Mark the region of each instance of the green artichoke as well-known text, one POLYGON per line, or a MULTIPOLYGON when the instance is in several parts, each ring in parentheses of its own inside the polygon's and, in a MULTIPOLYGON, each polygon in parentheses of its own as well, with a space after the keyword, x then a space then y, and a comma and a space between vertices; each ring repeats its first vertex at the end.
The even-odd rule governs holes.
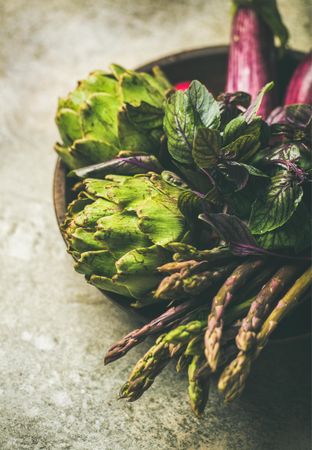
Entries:
POLYGON ((75 269, 79 272, 85 274, 87 281, 98 288, 136 299, 138 305, 146 305, 151 297, 151 293, 162 277, 157 268, 170 260, 169 244, 173 242, 187 242, 190 234, 186 221, 178 206, 178 196, 186 189, 184 185, 180 186, 174 185, 168 173, 158 174, 151 172, 133 176, 109 175, 102 179, 88 178, 78 184, 79 195, 69 206, 63 228, 64 235, 68 245, 68 249, 76 261, 75 269))
POLYGON ((63 142, 55 144, 55 150, 69 168, 74 169, 109 160, 119 156, 128 156, 134 154, 152 154, 157 155, 160 145, 160 140, 163 133, 163 105, 166 93, 172 87, 159 68, 155 67, 152 75, 128 70, 116 65, 111 65, 111 72, 97 71, 91 73, 87 79, 79 82, 77 88, 66 97, 59 99, 56 117, 56 122, 63 142))

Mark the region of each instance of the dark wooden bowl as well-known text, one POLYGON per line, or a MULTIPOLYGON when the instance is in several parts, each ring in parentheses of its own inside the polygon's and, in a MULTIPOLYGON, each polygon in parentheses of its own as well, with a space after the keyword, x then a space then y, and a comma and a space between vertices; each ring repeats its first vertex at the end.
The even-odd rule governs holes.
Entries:
MULTIPOLYGON (((217 94, 223 91, 225 83, 228 49, 228 47, 222 46, 217 47, 210 47, 192 50, 171 55, 149 63, 139 67, 136 70, 150 72, 153 66, 158 65, 162 69, 173 84, 185 80, 191 80, 196 79, 204 83, 213 94, 217 94)), ((53 195, 55 212, 59 229, 64 219, 67 204, 72 200, 72 189, 73 181, 67 177, 67 169, 60 159, 58 159, 55 168, 53 184, 53 195)), ((283 325, 279 329, 276 338, 301 336, 310 331, 310 302, 305 302, 290 318, 285 320, 283 325)), ((280 63, 278 69, 278 94, 281 98, 294 69, 298 63, 303 58, 304 54, 296 51, 287 51, 280 63)), ((106 297, 123 307, 130 309, 129 300, 115 294, 105 292, 106 297)), ((138 311, 140 316, 145 321, 159 312, 159 308, 153 308, 149 307, 138 311)))

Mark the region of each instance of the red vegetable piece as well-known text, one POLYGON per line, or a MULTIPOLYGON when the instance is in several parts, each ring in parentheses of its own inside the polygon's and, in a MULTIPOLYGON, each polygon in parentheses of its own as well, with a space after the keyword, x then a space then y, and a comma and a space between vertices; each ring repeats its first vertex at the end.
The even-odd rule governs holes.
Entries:
POLYGON ((295 71, 291 79, 286 92, 284 103, 284 105, 297 104, 312 104, 312 52, 310 52, 298 66, 295 71))
POLYGON ((184 91, 188 89, 191 83, 191 81, 187 81, 189 80, 181 82, 180 82, 176 84, 175 85, 175 89, 178 90, 184 91))

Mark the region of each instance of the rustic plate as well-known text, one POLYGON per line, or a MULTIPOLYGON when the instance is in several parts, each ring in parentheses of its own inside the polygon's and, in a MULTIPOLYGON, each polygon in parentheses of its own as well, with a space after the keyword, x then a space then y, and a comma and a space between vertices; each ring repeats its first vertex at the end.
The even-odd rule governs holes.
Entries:
MULTIPOLYGON (((196 79, 204 83, 213 94, 217 94, 223 91, 225 82, 228 48, 223 46, 218 47, 210 47, 192 50, 168 56, 139 67, 137 70, 150 72, 153 66, 159 65, 173 84, 185 80, 191 80, 196 79)), ((72 200, 72 189, 73 181, 67 177, 67 171, 65 165, 58 158, 55 169, 53 184, 53 196, 55 212, 59 228, 64 219, 67 204, 72 200)), ((285 320, 284 324, 280 327, 276 336, 278 338, 300 337, 309 332, 310 328, 310 302, 305 302, 290 318, 285 320)), ((279 81, 278 91, 281 98, 288 82, 296 66, 304 54, 296 51, 287 51, 279 64, 277 78, 279 81)), ((129 300, 115 294, 105 292, 106 297, 123 307, 130 309, 129 300)), ((149 307, 139 311, 140 317, 145 321, 159 312, 159 308, 153 308, 149 307)))

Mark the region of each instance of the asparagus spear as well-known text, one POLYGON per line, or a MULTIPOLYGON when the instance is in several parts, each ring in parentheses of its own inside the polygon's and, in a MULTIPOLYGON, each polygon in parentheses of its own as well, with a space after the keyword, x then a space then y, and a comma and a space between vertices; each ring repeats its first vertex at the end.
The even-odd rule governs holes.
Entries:
POLYGON ((205 354, 208 362, 213 372, 215 371, 218 365, 218 361, 223 327, 223 316, 225 308, 232 300, 233 296, 242 285, 249 279, 251 275, 255 274, 260 267, 264 265, 264 260, 253 260, 247 261, 237 267, 227 279, 217 293, 213 300, 211 312, 208 318, 207 330, 205 334, 205 354))
MULTIPOLYGON (((193 358, 189 364, 188 371, 189 386, 188 389, 192 409, 196 416, 200 416, 203 412, 208 400, 211 373, 211 369, 209 365, 202 356, 203 342, 200 335, 193 338, 189 343, 183 354, 183 355, 188 356, 193 355, 193 358)), ((250 305, 253 299, 250 299, 245 302, 232 308, 232 309, 225 317, 225 324, 231 324, 227 334, 227 343, 222 349, 218 364, 218 367, 222 367, 237 353, 237 349, 235 345, 233 345, 233 328, 236 332, 236 323, 230 323, 242 314, 250 305)))
POLYGON ((134 401, 141 397, 141 396, 152 384, 157 376, 167 364, 170 360, 170 356, 168 347, 168 343, 165 343, 165 338, 166 334, 162 334, 156 341, 155 345, 151 347, 147 353, 138 361, 131 373, 127 382, 122 387, 120 391, 119 398, 126 398, 129 402, 134 401))
POLYGON ((194 355, 191 362, 188 367, 188 382, 189 380, 188 390, 191 406, 192 409, 196 416, 200 416, 203 412, 208 400, 210 380, 208 375, 194 378, 196 373, 201 366, 203 362, 203 357, 200 355, 194 355))
POLYGON ((297 306, 303 295, 312 284, 312 267, 309 267, 296 281, 292 286, 280 300, 264 322, 258 334, 255 346, 247 352, 240 351, 237 357, 232 362, 223 372, 219 380, 218 387, 220 391, 224 394, 226 403, 235 399, 242 393, 251 368, 252 362, 256 359, 267 343, 270 336, 282 320, 293 308, 297 306))
MULTIPOLYGON (((158 299, 176 299, 188 295, 198 295, 205 291, 208 288, 223 280, 232 269, 234 264, 233 263, 213 270, 206 270, 200 273, 196 271, 200 268, 196 265, 191 268, 184 269, 179 272, 173 273, 163 279, 154 294, 154 297, 158 299)), ((200 266, 202 269, 203 265, 200 266)))
POLYGON ((257 337, 257 342, 256 353, 257 357, 263 349, 267 343, 270 336, 275 329, 282 320, 294 307, 298 306, 303 295, 312 284, 312 265, 300 276, 286 294, 282 298, 271 313, 264 323, 257 337))
POLYGON ((179 326, 168 332, 164 338, 165 342, 176 344, 180 343, 184 344, 189 342, 192 337, 196 336, 205 328, 206 324, 206 320, 195 320, 185 324, 179 326))
POLYGON ((126 354, 129 350, 143 341, 144 341, 147 336, 159 333, 165 330, 180 321, 183 315, 192 310, 196 309, 201 300, 199 299, 193 299, 170 308, 162 314, 140 328, 134 330, 110 347, 104 359, 104 363, 107 364, 116 360, 126 354))
POLYGON ((169 362, 171 357, 176 355, 184 350, 183 344, 187 345, 188 341, 201 330, 205 325, 205 321, 193 321, 185 325, 180 326, 169 332, 161 335, 156 341, 155 345, 151 347, 147 353, 138 361, 130 375, 128 380, 121 389, 119 398, 127 398, 128 401, 133 401, 139 398, 153 383, 156 377, 169 362), (169 346, 174 343, 174 350, 169 346))
POLYGON ((228 247, 222 246, 215 247, 209 250, 200 250, 190 245, 182 243, 172 243, 167 246, 173 253, 174 251, 173 257, 174 261, 184 261, 190 259, 201 261, 205 261, 211 264, 218 264, 225 261, 233 260, 233 254, 228 247))
POLYGON ((280 268, 275 274, 262 288, 254 300, 246 317, 243 319, 241 327, 237 335, 236 340, 237 347, 241 350, 246 351, 250 349, 256 342, 256 335, 264 321, 267 317, 270 311, 270 308, 274 301, 284 290, 287 285, 295 276, 298 271, 298 266, 291 265, 287 265, 280 268))

